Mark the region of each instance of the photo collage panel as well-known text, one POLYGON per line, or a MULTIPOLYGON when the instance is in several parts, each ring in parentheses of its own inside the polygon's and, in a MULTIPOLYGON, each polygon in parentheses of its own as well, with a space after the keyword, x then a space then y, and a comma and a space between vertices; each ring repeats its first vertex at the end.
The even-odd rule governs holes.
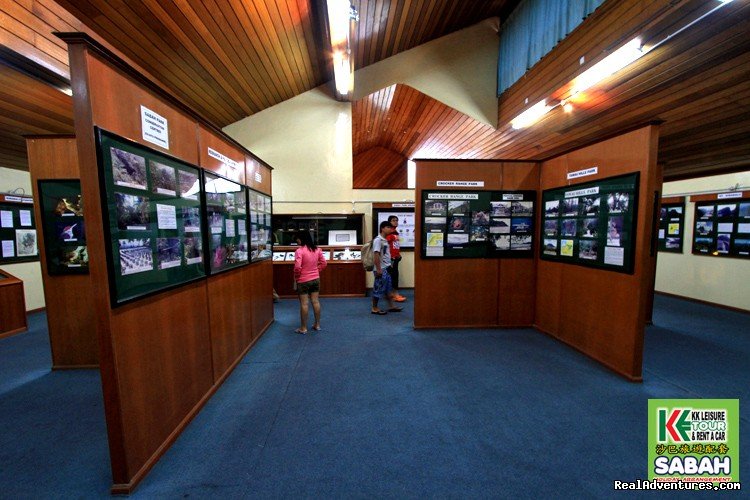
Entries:
POLYGON ((39 255, 34 214, 33 199, 29 197, 23 197, 8 194, 0 196, 0 263, 6 264, 39 260, 39 255))
POLYGON ((750 258, 750 198, 733 199, 730 198, 707 202, 698 202, 695 207, 692 250, 692 254, 725 257, 750 258))
POLYGON ((206 195, 206 217, 209 240, 208 256, 210 272, 214 273, 249 263, 247 192, 246 187, 205 171, 203 177, 204 188, 206 195))
POLYGON ((662 252, 682 253, 683 249, 684 221, 684 202, 676 203, 662 203, 659 216, 658 239, 658 250, 662 252))
POLYGON ((80 180, 44 180, 39 182, 39 192, 43 222, 47 263, 47 269, 50 274, 74 274, 87 273, 89 264, 80 180))
POLYGON ((272 198, 264 194, 248 189, 249 207, 250 237, 250 258, 252 262, 266 260, 272 258, 273 254, 272 213, 272 198))

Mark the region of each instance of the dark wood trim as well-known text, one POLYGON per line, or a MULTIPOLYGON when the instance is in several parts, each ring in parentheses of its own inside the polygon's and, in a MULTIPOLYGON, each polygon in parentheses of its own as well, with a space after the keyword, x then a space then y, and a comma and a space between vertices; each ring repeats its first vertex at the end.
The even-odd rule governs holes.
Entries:
POLYGON ((683 203, 685 202, 685 197, 683 196, 675 196, 671 197, 662 197, 661 200, 661 204, 683 203))
POLYGON ((704 305, 712 306, 735 312, 746 314, 750 314, 750 310, 735 307, 703 300, 666 292, 656 291, 655 290, 655 294, 657 294, 673 298, 680 299, 704 305))
POLYGON ((26 327, 22 327, 0 334, 0 339, 6 338, 20 333, 26 332, 29 329, 26 327))
POLYGON ((664 182, 669 182, 701 178, 718 175, 728 174, 747 171, 750 167, 750 163, 741 163, 743 164, 724 167, 713 168, 709 171, 700 171, 689 173, 670 175, 669 169, 665 169, 664 182))
POLYGON ((69 365, 61 366, 53 365, 52 370, 56 371, 60 371, 76 369, 99 369, 99 365, 69 365))
POLYGON ((43 307, 38 308, 26 311, 27 315, 45 311, 46 309, 47 308, 43 306, 43 307))
POLYGON ((74 139, 77 137, 73 134, 47 134, 41 135, 30 134, 21 136, 25 139, 31 139, 29 140, 38 139, 74 139))
POLYGON ((69 45, 84 44, 90 52, 98 56, 141 86, 154 94, 165 102, 191 118, 199 122, 218 136, 230 143, 268 168, 273 170, 272 166, 246 148, 215 125, 210 121, 188 106, 182 101, 167 91, 161 86, 134 69, 122 59, 86 33, 78 32, 53 32, 52 34, 63 40, 69 45))

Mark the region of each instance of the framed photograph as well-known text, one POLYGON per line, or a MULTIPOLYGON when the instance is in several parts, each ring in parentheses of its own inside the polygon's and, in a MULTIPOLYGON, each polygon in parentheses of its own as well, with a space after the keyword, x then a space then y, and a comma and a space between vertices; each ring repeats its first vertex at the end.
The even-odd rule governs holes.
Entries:
POLYGON ((86 241, 85 223, 80 181, 76 179, 62 180, 38 180, 38 189, 45 253, 45 259, 48 274, 55 275, 88 273, 88 255, 86 241))
POLYGON ((39 259, 39 254, 37 246, 37 237, 33 201, 31 197, 0 194, 0 241, 2 245, 0 252, 0 264, 8 264, 35 261, 39 259))
POLYGON ((248 264, 250 256, 250 248, 247 237, 248 231, 247 206, 248 200, 248 191, 246 187, 216 174, 203 170, 202 175, 202 184, 206 199, 205 208, 205 219, 208 223, 210 236, 206 250, 208 259, 208 274, 215 274, 248 264))
POLYGON ((733 200, 729 202, 716 199, 716 200, 696 202, 694 216, 695 220, 693 233, 692 254, 716 257, 748 258, 747 243, 750 238, 750 219, 747 214, 750 210, 750 199, 733 200))
POLYGON ((356 230, 330 230, 328 233, 328 246, 351 246, 357 244, 356 237, 356 230))
POLYGON ((249 227, 250 233, 250 262, 257 262, 271 259, 273 255, 273 236, 271 210, 272 208, 271 197, 265 194, 248 188, 247 193, 248 201, 247 206, 250 223, 249 227))

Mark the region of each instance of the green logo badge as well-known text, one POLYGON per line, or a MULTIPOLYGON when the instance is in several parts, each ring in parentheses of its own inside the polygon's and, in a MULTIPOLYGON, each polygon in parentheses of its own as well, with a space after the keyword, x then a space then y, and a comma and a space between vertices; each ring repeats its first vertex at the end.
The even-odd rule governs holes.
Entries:
POLYGON ((648 476, 649 480, 665 481, 704 482, 739 482, 739 400, 679 399, 650 399, 648 403, 648 431, 649 461, 648 476))

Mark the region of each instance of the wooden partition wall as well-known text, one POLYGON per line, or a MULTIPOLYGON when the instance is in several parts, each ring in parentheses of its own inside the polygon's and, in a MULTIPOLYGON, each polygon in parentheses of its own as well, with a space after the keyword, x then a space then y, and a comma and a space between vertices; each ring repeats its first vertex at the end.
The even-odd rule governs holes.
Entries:
MULTIPOLYGON (((543 162, 541 170, 540 191, 640 171, 633 274, 626 274, 563 263, 538 260, 535 325, 539 329, 570 345, 631 380, 641 380, 644 330, 651 306, 656 258, 656 246, 654 242, 654 219, 661 189, 661 174, 656 162, 658 135, 658 126, 651 125, 543 162), (580 171, 595 166, 599 173, 571 181, 567 179, 567 173, 580 171)), ((541 214, 537 219, 537 228, 541 223, 541 214)))
POLYGON ((100 348, 100 363, 113 478, 113 493, 129 493, 167 449, 273 319, 271 261, 262 262, 237 268, 114 308, 110 304, 104 228, 98 167, 94 126, 101 128, 189 163, 243 182, 270 195, 270 169, 256 159, 245 161, 253 156, 216 129, 202 122, 201 118, 83 34, 62 34, 62 38, 68 43, 74 100, 75 125, 83 195, 86 202, 87 242, 89 246, 91 282, 100 348), (142 106, 166 119, 168 123, 169 150, 143 139, 141 113, 142 106), (209 147, 232 161, 224 162, 207 153, 209 147))
POLYGON ((414 327, 421 328, 464 327, 506 327, 531 326, 534 320, 535 262, 533 258, 504 259, 498 258, 474 259, 425 259, 421 257, 422 234, 420 230, 422 214, 422 190, 537 190, 539 183, 539 165, 534 162, 417 160, 416 165, 416 205, 415 210, 418 231, 415 242, 415 272, 414 327), (485 185, 475 188, 437 187, 437 181, 481 181, 485 185))
POLYGON ((98 366, 98 341, 93 304, 94 300, 89 274, 50 275, 47 266, 45 239, 43 235, 43 216, 41 212, 42 205, 38 184, 38 180, 80 179, 75 136, 58 136, 56 137, 28 137, 26 141, 29 161, 29 167, 35 204, 35 216, 38 223, 38 240, 48 328, 52 358, 52 369, 81 368, 94 368, 98 366))

